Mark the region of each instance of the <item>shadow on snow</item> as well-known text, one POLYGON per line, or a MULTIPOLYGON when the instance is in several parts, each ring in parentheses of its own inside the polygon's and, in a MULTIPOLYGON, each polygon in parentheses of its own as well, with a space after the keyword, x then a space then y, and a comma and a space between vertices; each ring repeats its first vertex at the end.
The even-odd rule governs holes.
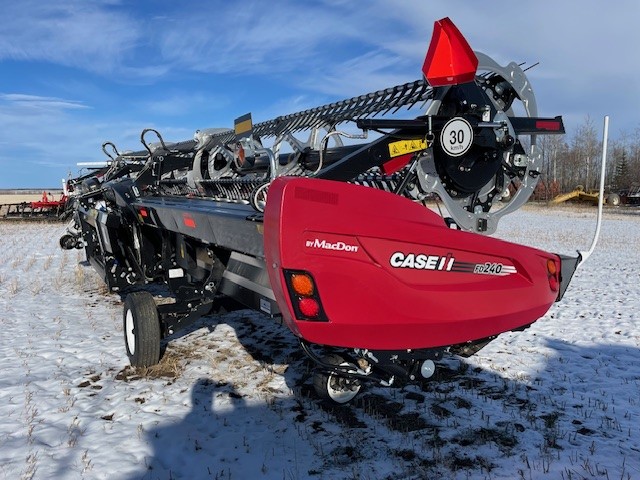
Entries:
POLYGON ((417 385, 386 389, 368 384, 352 404, 338 407, 326 405, 315 398, 309 378, 312 366, 299 349, 296 339, 286 328, 256 314, 242 311, 215 318, 234 329, 242 346, 237 355, 247 355, 265 365, 286 364, 284 373, 271 373, 284 379, 289 390, 244 393, 234 383, 235 373, 225 376, 223 371, 214 372, 221 378, 200 378, 191 389, 191 412, 178 423, 161 425, 145 433, 154 453, 138 478, 390 478, 485 478, 498 471, 529 479, 543 474, 562 475, 566 478, 633 478, 640 473, 640 434, 638 430, 640 371, 637 349, 611 345, 577 346, 563 340, 531 338, 533 353, 526 354, 542 366, 534 373, 520 374, 508 368, 510 355, 519 359, 519 347, 509 345, 528 332, 511 335, 478 354, 479 360, 444 359, 434 378, 417 385), (609 463, 589 461, 596 451, 605 452, 609 463), (491 355, 500 356, 501 369, 492 366, 491 355))

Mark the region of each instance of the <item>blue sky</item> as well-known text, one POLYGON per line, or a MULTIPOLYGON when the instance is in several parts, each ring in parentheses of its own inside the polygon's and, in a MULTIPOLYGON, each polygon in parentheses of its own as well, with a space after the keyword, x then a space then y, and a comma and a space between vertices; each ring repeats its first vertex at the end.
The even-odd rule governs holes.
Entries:
POLYGON ((0 188, 55 188, 68 173, 78 174, 77 162, 104 160, 101 143, 112 140, 120 150, 140 150, 139 134, 143 128, 157 128, 169 142, 190 139, 196 129, 233 126, 233 119, 251 110, 255 122, 419 78, 434 21, 449 15, 474 49, 490 55, 502 65, 512 61, 541 64, 528 72, 541 115, 563 115, 570 134, 589 116, 599 125, 604 114, 610 114, 612 138, 640 128, 640 3, 636 0, 597 1, 593 0, 539 1, 535 2, 438 0, 317 0, 174 1, 62 0, 51 2, 28 0, 0 0, 3 20, 0 24, 0 188))

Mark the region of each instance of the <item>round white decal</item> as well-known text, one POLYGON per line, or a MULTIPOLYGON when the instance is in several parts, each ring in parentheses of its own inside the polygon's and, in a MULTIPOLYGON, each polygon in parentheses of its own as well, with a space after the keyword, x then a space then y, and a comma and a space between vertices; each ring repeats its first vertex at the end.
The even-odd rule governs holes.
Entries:
POLYGON ((460 156, 466 153, 470 148, 473 142, 473 131, 469 122, 462 118, 457 117, 448 121, 441 133, 440 139, 442 147, 448 155, 455 157, 460 156))

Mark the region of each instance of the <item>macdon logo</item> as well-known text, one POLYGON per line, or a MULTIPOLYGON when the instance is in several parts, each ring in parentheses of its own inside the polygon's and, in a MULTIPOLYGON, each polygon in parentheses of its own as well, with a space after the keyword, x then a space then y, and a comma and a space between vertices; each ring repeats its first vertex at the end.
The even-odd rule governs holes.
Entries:
POLYGON ((450 254, 443 256, 410 253, 406 254, 401 252, 394 252, 391 256, 389 261, 391 266, 395 268, 404 268, 432 270, 450 271, 455 261, 454 257, 450 254))
POLYGON ((349 245, 342 241, 339 241, 334 243, 316 238, 313 240, 306 240, 305 246, 309 248, 315 248, 327 250, 337 251, 354 252, 358 252, 360 246, 354 245, 349 245))

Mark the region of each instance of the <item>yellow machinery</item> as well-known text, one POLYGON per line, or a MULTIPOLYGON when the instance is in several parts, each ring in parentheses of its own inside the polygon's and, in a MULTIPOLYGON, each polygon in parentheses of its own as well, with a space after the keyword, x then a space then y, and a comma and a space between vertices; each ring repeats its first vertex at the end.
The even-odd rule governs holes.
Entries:
MULTIPOLYGON (((592 191, 588 192, 584 190, 584 187, 580 185, 575 188, 572 192, 561 194, 551 200, 551 204, 557 204, 572 200, 577 200, 588 201, 596 204, 598 203, 599 193, 598 191, 592 191)), ((605 194, 605 204, 613 206, 618 206, 620 203, 620 196, 615 193, 605 194)))

